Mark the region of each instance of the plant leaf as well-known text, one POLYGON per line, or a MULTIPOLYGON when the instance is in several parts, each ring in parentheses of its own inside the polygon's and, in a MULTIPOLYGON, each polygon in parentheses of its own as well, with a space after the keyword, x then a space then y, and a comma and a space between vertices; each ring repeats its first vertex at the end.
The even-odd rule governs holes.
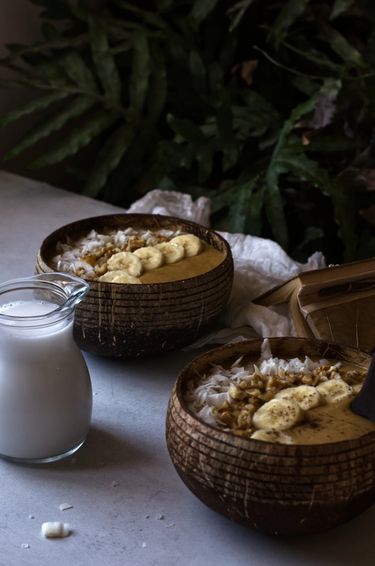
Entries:
POLYGON ((116 103, 120 103, 121 97, 121 82, 117 67, 112 54, 111 53, 107 35, 96 19, 89 17, 90 41, 92 57, 95 65, 95 69, 98 76, 103 87, 106 98, 116 103))
POLYGON ((249 202, 249 210, 246 221, 245 228, 245 233, 249 233, 254 235, 261 236, 263 223, 262 215, 264 204, 265 185, 264 182, 262 184, 263 175, 261 175, 257 184, 260 184, 260 188, 257 190, 253 190, 249 202))
POLYGON ((37 127, 32 128, 30 132, 22 137, 21 141, 8 152, 4 155, 4 160, 9 160, 20 154, 28 148, 50 135, 54 132, 60 130, 68 121, 74 117, 79 116, 93 106, 94 100, 91 98, 83 96, 79 96, 67 106, 59 113, 55 114, 49 119, 42 122, 42 124, 37 127))
POLYGON ((167 25, 166 21, 162 19, 159 15, 154 13, 150 11, 145 10, 131 3, 124 0, 114 0, 116 5, 121 8, 128 11, 132 12, 145 22, 149 24, 158 28, 163 29, 169 30, 169 26, 167 25))
POLYGON ((191 12, 191 16, 194 21, 198 24, 202 22, 215 8, 219 0, 195 0, 191 12))
POLYGON ((194 142, 204 141, 204 136, 200 128, 191 120, 178 118, 168 114, 167 119, 168 123, 176 133, 184 140, 194 142))
MULTIPOLYGON (((237 191, 237 184, 231 184, 228 186, 223 187, 216 191, 214 200, 212 198, 212 213, 216 213, 226 207, 230 207, 233 203, 236 197, 237 191)), ((203 195, 209 197, 210 193, 208 192, 203 195)))
POLYGON ((95 165, 93 170, 89 176, 85 185, 83 192, 86 196, 96 197, 101 189, 105 184, 112 171, 117 167, 125 153, 134 135, 134 130, 132 126, 125 124, 117 129, 107 140, 97 156, 95 165))
POLYGON ((98 92, 96 81, 91 71, 82 58, 75 52, 70 52, 61 58, 59 61, 60 66, 73 82, 84 90, 91 92, 98 92))
POLYGON ((43 37, 45 37, 47 41, 60 41, 62 37, 61 33, 60 32, 57 27, 50 22, 46 21, 42 23, 41 27, 41 31, 43 35, 43 37))
POLYGON ((37 77, 41 82, 41 85, 48 85, 57 88, 70 84, 69 79, 64 70, 63 66, 60 66, 58 63, 50 61, 46 61, 38 64, 33 68, 37 77))
POLYGON ((304 11, 311 0, 289 0, 284 3, 277 17, 270 30, 270 36, 277 45, 284 39, 289 29, 292 25, 304 11))
POLYGON ((335 0, 330 16, 330 20, 332 20, 348 10, 353 4, 355 0, 335 0))
MULTIPOLYGON (((319 68, 322 67, 325 72, 329 72, 331 75, 340 77, 344 75, 345 69, 342 64, 338 64, 332 61, 325 53, 314 48, 312 44, 307 41, 305 37, 298 36, 296 39, 295 44, 291 44, 290 42, 284 41, 283 44, 288 49, 302 58, 306 61, 312 63, 319 68)), ((300 79, 304 78, 306 81, 307 77, 295 77, 300 79)))
POLYGON ((134 47, 132 67, 129 90, 130 98, 130 113, 134 118, 138 119, 143 109, 149 84, 150 66, 150 57, 148 41, 145 33, 141 32, 135 35, 134 42, 134 47))
POLYGON ((310 152, 330 153, 341 152, 352 152, 358 150, 359 144, 359 139, 355 138, 354 139, 342 136, 336 135, 320 135, 315 137, 313 137, 305 147, 305 151, 310 152))
POLYGON ((52 104, 67 97, 67 94, 63 92, 54 92, 54 93, 39 97, 25 104, 5 115, 0 118, 0 127, 3 127, 15 121, 24 116, 34 113, 35 111, 42 110, 48 108, 52 104))
POLYGON ((49 0, 30 0, 33 4, 44 7, 44 9, 39 17, 46 19, 56 20, 69 18, 71 16, 71 12, 69 2, 52 2, 49 0))
POLYGON ((236 233, 244 233, 249 211, 249 205, 252 195, 254 189, 259 178, 255 177, 255 178, 236 187, 236 197, 230 208, 230 213, 229 217, 230 223, 230 231, 236 233))
POLYGON ((332 49, 343 61, 347 65, 359 67, 361 69, 365 69, 367 66, 360 52, 350 44, 348 40, 338 31, 329 25, 325 25, 321 30, 320 34, 322 39, 326 40, 332 49))
POLYGON ((117 113, 102 110, 87 118, 85 122, 78 127, 71 131, 69 135, 65 138, 52 149, 41 156, 30 164, 30 168, 35 169, 41 168, 61 162, 66 158, 77 153, 81 149, 89 144, 92 140, 115 122, 118 118, 117 113))
POLYGON ((280 163, 281 152, 283 151, 288 139, 288 136, 293 129, 295 124, 302 116, 311 112, 314 110, 318 93, 297 106, 292 112, 289 119, 285 121, 283 126, 280 132, 278 141, 273 152, 271 160, 266 173, 266 188, 264 197, 265 209, 271 228, 276 239, 283 248, 287 250, 288 242, 288 233, 285 216, 283 209, 283 201, 278 183, 280 175, 286 172, 285 164, 280 163))
POLYGON ((152 50, 152 67, 153 71, 150 77, 150 83, 149 94, 147 102, 149 119, 152 124, 156 123, 165 106, 167 98, 167 91, 168 87, 167 83, 166 64, 162 51, 154 47, 152 50))
POLYGON ((309 181, 312 185, 320 187, 324 190, 329 186, 330 180, 327 171, 319 166, 317 162, 308 158, 302 150, 302 146, 299 142, 285 147, 279 152, 277 166, 280 173, 293 172, 301 181, 309 181))
POLYGON ((229 29, 230 32, 234 31, 234 29, 238 26, 247 10, 254 1, 255 0, 241 0, 227 10, 227 14, 231 17, 231 23, 229 29))
POLYGON ((189 66, 194 82, 195 88, 196 86, 197 91, 203 93, 206 89, 206 70, 202 59, 200 55, 197 50, 191 50, 189 57, 189 66))
POLYGON ((198 180, 201 184, 205 182, 209 177, 212 171, 213 159, 213 147, 207 143, 203 143, 205 144, 200 144, 191 148, 193 155, 196 160, 198 164, 198 180))
POLYGON ((351 195, 340 189, 339 185, 335 182, 331 182, 327 189, 327 194, 329 194, 333 204, 335 220, 338 226, 339 235, 344 245, 344 261, 351 261, 356 258, 356 253, 359 242, 356 218, 357 212, 356 202, 351 195))
POLYGON ((61 37, 57 39, 49 41, 37 42, 29 46, 17 44, 7 44, 6 46, 12 54, 0 60, 2 62, 11 62, 19 58, 32 53, 48 52, 51 50, 63 49, 68 48, 78 47, 86 42, 87 42, 87 34, 82 33, 74 37, 61 37))

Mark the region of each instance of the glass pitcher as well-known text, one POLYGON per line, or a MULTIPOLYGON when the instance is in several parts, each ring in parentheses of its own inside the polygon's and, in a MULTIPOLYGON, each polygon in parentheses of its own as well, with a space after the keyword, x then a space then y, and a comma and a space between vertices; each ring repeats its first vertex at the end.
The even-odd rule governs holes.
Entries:
POLYGON ((89 289, 89 285, 79 278, 60 273, 51 273, 13 280, 0 284, 0 456, 14 460, 30 463, 55 461, 74 453, 84 443, 90 426, 92 407, 92 393, 89 373, 83 356, 73 339, 73 325, 74 309, 89 289))

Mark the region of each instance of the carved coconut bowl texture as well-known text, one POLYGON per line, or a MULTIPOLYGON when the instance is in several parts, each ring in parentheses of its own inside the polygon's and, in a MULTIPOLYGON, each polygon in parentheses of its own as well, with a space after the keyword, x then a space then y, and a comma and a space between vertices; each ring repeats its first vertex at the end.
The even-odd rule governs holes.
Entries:
MULTIPOLYGON (((208 506, 229 518, 264 532, 281 535, 297 535, 324 531, 347 521, 374 503, 375 499, 375 431, 356 439, 327 444, 307 445, 281 445, 239 437, 206 424, 198 419, 188 410, 184 401, 184 393, 187 382, 197 375, 201 375, 213 364, 230 364, 243 353, 254 361, 260 356, 261 340, 252 340, 217 348, 193 360, 179 375, 170 398, 166 426, 167 444, 172 461, 182 480, 191 491, 208 506)), ((370 356, 357 350, 323 342, 301 338, 274 338, 269 340, 273 356, 288 358, 307 355, 311 357, 347 361, 367 369, 370 361, 370 356)))
POLYGON ((229 245, 220 235, 196 223, 166 216, 142 214, 121 214, 87 218, 64 226, 50 234, 43 242, 37 255, 36 269, 39 273, 55 271, 51 266, 51 260, 56 253, 56 244, 60 241, 65 241, 66 237, 77 238, 86 234, 93 229, 99 232, 128 228, 156 230, 163 228, 173 230, 181 230, 194 234, 224 254, 223 261, 216 267, 201 275, 173 282, 145 284, 118 284, 95 281, 90 282, 90 291, 76 310, 74 329, 74 336, 80 348, 92 353, 107 356, 124 357, 142 356, 174 350, 191 343, 210 330, 217 319, 224 309, 230 296, 233 278, 233 261, 229 245))

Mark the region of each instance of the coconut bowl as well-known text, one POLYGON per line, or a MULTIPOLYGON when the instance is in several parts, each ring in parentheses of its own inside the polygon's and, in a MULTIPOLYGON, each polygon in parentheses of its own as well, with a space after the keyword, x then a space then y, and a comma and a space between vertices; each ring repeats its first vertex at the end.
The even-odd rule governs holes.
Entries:
POLYGON ((156 230, 160 229, 179 230, 194 234, 223 254, 223 260, 218 266, 203 274, 172 282, 141 284, 119 284, 95 281, 90 281, 90 289, 85 298, 76 309, 74 331, 75 340, 81 349, 98 355, 118 357, 129 357, 150 355, 177 349, 189 344, 211 329, 215 322, 226 306, 231 290, 233 279, 233 261, 229 245, 220 235, 196 223, 167 216, 143 214, 119 214, 88 218, 63 226, 48 236, 42 243, 37 256, 36 269, 38 273, 53 272, 52 259, 56 253, 56 245, 68 237, 73 240, 85 235, 93 229, 99 232, 128 228, 156 230))
MULTIPOLYGON (((188 488, 209 507, 231 519, 269 534, 282 535, 298 535, 325 531, 351 519, 373 504, 375 500, 375 431, 355 439, 326 444, 304 445, 278 444, 241 437, 206 424, 188 410, 185 398, 187 383, 198 375, 203 375, 212 364, 230 365, 241 355, 247 356, 249 360, 256 361, 260 355, 261 340, 251 340, 218 348, 195 359, 181 371, 172 391, 167 412, 166 435, 169 454, 179 475, 188 488)), ((270 342, 272 354, 277 357, 288 358, 307 355, 311 357, 345 361, 367 370, 370 360, 370 355, 357 350, 325 342, 301 338, 272 338, 270 342)))

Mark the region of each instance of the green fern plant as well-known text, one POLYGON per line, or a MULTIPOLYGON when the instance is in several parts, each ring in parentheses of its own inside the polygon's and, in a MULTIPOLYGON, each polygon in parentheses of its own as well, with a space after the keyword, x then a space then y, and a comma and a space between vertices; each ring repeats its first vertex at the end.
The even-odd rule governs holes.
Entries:
POLYGON ((8 45, 9 55, 0 61, 0 68, 13 72, 13 79, 1 79, 0 86, 34 87, 37 97, 0 119, 1 127, 33 114, 41 118, 4 157, 7 161, 48 139, 48 148, 29 164, 33 170, 64 162, 70 168, 70 159, 87 147, 92 147, 92 166, 80 172, 81 193, 125 206, 155 186, 211 197, 215 227, 275 238, 295 258, 302 259, 314 249, 322 249, 331 261, 347 260, 375 254, 372 173, 374 166, 374 117, 375 7, 368 1, 332 0, 289 0, 285 2, 254 0, 145 0, 138 2, 123 0, 28 0, 41 7, 42 40, 31 45, 8 45))

